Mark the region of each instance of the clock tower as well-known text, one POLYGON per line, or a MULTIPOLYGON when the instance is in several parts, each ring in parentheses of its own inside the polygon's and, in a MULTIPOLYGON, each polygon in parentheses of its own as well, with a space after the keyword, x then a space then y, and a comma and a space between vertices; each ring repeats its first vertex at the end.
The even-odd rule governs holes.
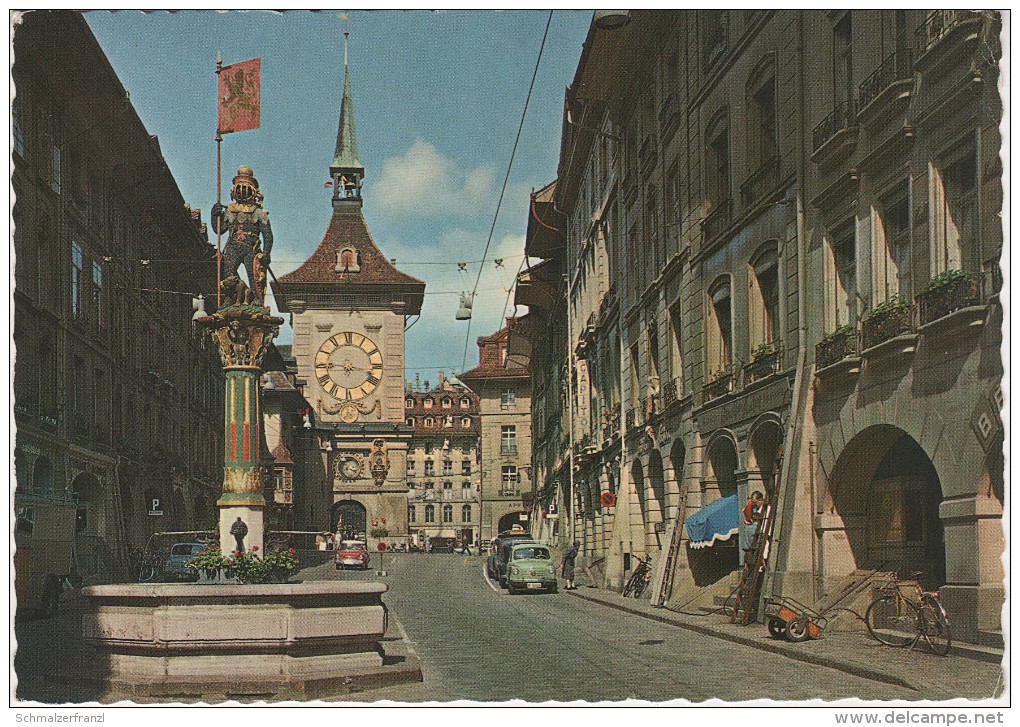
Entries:
POLYGON ((364 168, 359 160, 354 124, 345 35, 344 82, 335 152, 329 171, 332 182, 331 215, 322 241, 299 268, 282 276, 271 285, 280 312, 289 313, 294 336, 292 348, 305 398, 312 407, 295 473, 294 496, 295 528, 336 532, 351 539, 366 536, 370 541, 402 539, 407 533, 406 454, 411 431, 404 419, 404 334, 406 318, 421 314, 425 283, 396 269, 374 243, 362 214, 364 168))

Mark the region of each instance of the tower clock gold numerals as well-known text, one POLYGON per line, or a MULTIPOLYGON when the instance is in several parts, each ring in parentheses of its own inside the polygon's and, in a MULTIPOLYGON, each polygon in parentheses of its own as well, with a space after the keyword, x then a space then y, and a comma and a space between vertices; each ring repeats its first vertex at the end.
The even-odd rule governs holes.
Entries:
POLYGON ((383 371, 383 356, 374 342, 360 333, 347 331, 333 335, 322 344, 315 355, 314 371, 319 384, 328 395, 338 400, 349 400, 360 399, 372 393, 381 382, 383 371))

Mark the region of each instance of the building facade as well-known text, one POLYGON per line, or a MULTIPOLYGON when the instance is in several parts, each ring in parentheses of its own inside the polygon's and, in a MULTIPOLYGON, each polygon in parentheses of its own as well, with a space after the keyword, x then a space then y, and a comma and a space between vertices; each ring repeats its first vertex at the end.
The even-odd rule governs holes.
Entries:
POLYGON ((531 476, 531 408, 530 385, 527 361, 530 354, 525 340, 511 337, 510 332, 516 319, 508 317, 507 326, 494 334, 478 338, 479 365, 465 372, 460 378, 477 396, 479 401, 481 469, 479 513, 480 540, 486 541, 515 525, 528 526, 532 504, 525 496, 533 491, 531 476))
POLYGON ((452 538, 463 544, 477 545, 480 519, 481 471, 479 396, 462 385, 446 379, 443 371, 439 371, 439 380, 433 389, 426 379, 423 390, 408 381, 404 398, 406 423, 414 431, 408 451, 406 468, 408 488, 407 499, 409 532, 414 543, 420 547, 433 537, 452 538))
POLYGON ((222 473, 222 371, 215 345, 192 326, 194 296, 205 293, 205 300, 215 302, 216 258, 199 213, 185 203, 160 151, 158 139, 147 132, 105 55, 80 13, 40 11, 24 14, 14 29, 14 101, 12 105, 15 281, 14 454, 19 494, 78 502, 76 556, 80 576, 103 578, 123 575, 129 549, 144 546, 151 532, 214 528, 222 473))
POLYGON ((291 350, 304 396, 311 408, 309 426, 301 428, 294 477, 302 484, 293 493, 293 521, 297 529, 336 532, 352 537, 381 539, 402 538, 408 535, 406 461, 412 429, 404 423, 404 332, 407 317, 420 314, 425 283, 397 270, 375 245, 362 214, 362 187, 365 171, 358 157, 348 71, 346 65, 335 155, 329 169, 332 182, 331 216, 323 239, 303 264, 272 283, 279 311, 289 313, 294 334, 291 350))
POLYGON ((1002 477, 1000 252, 1002 244, 998 75, 1000 18, 994 13, 954 11, 633 11, 623 29, 592 28, 566 99, 558 181, 533 198, 526 249, 566 275, 565 286, 552 275, 539 287, 535 268, 520 277, 517 302, 529 304, 544 325, 520 331, 534 341, 555 324, 566 330, 552 354, 531 361, 536 397, 536 491, 547 508, 557 501, 590 558, 604 557, 606 584, 619 585, 637 556, 652 555, 657 566, 652 598, 685 602, 713 584, 725 594, 732 588, 750 527, 708 548, 691 549, 683 521, 722 497, 742 505, 754 490, 769 492, 778 462, 778 525, 765 590, 811 601, 859 567, 923 573, 922 582, 940 589, 962 639, 995 644, 1002 601, 1002 477))

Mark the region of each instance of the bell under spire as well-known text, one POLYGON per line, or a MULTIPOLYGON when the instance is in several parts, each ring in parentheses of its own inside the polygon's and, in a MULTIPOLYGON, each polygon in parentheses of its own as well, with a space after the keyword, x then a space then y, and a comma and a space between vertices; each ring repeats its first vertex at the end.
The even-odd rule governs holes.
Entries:
POLYGON ((339 123, 334 158, 330 166, 330 175, 333 181, 333 206, 352 204, 360 206, 362 182, 365 172, 358 155, 349 78, 348 59, 348 32, 344 32, 344 81, 339 123))

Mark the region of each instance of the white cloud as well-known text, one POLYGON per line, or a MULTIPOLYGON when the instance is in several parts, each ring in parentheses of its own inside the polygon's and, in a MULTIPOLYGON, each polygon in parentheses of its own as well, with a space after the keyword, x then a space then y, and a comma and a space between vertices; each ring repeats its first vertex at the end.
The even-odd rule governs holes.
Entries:
POLYGON ((382 170, 378 177, 369 181, 366 195, 383 214, 397 216, 448 217, 452 215, 473 215, 484 209, 492 195, 495 178, 494 169, 485 165, 465 171, 452 159, 442 154, 433 144, 418 138, 402 156, 390 157, 383 162, 382 170))

